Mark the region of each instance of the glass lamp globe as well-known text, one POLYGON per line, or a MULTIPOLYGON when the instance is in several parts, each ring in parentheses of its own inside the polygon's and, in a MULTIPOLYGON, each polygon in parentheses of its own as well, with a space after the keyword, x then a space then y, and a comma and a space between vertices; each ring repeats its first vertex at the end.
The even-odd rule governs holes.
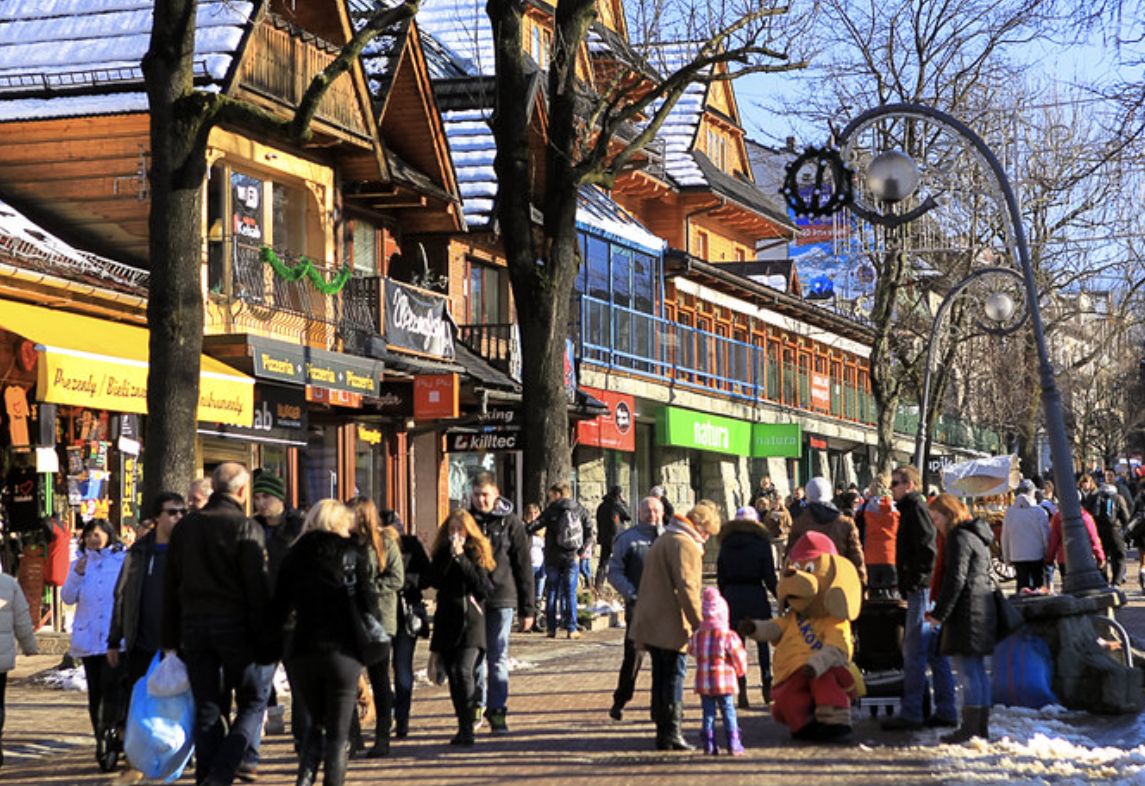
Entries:
POLYGON ((1007 294, 1003 292, 994 292, 988 296, 984 304, 984 310, 988 319, 997 324, 1003 324, 1009 321, 1013 315, 1015 310, 1015 304, 1013 299, 1007 294))
POLYGON ((902 151, 891 150, 881 153, 872 160, 867 170, 866 180, 869 188, 875 197, 883 202, 894 203, 904 200, 914 193, 920 183, 920 173, 914 160, 902 151))

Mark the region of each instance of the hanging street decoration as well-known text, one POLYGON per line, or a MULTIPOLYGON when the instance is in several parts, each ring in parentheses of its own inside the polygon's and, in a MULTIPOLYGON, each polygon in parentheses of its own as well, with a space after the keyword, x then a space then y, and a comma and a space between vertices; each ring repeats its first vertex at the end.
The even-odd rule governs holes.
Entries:
POLYGON ((300 262, 292 268, 283 262, 270 246, 261 246, 260 257, 263 262, 271 266, 277 276, 288 282, 296 282, 306 276, 317 291, 328 296, 340 293, 351 276, 352 270, 349 265, 343 266, 330 281, 326 281, 320 272, 311 260, 304 256, 300 257, 300 262))
POLYGON ((781 192, 787 204, 797 216, 810 218, 827 216, 837 212, 852 202, 852 178, 837 149, 833 147, 818 148, 810 145, 803 153, 785 166, 786 174, 781 192))

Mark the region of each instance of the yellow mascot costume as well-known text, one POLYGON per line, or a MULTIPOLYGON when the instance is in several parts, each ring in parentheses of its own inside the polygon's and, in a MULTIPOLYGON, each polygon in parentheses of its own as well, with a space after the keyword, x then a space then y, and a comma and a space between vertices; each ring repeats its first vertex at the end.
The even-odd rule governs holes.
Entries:
POLYGON ((790 551, 777 587, 778 600, 786 612, 774 620, 743 620, 739 626, 740 633, 756 640, 774 643, 772 713, 774 718, 788 727, 793 738, 815 740, 839 738, 851 732, 851 703, 859 689, 851 664, 853 645, 850 622, 857 618, 861 606, 862 590, 857 571, 850 561, 839 556, 831 539, 820 532, 808 532, 799 539, 790 551))

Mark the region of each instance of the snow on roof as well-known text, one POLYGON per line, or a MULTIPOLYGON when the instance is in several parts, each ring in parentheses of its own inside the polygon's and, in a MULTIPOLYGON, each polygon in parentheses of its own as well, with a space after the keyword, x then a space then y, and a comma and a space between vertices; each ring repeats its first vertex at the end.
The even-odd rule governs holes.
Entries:
MULTIPOLYGON (((67 116, 140 110, 112 102, 91 102, 87 99, 142 82, 141 61, 149 46, 154 0, 0 0, 0 102, 22 102, 4 112, 4 119, 34 118, 39 108, 51 113, 47 116, 67 116), (25 103, 30 96, 41 100, 53 93, 68 97, 55 98, 53 104, 25 103), (75 106, 61 108, 71 100, 75 106)), ((248 0, 199 0, 197 11, 195 70, 197 82, 217 90, 228 72, 255 6, 248 0)))
POLYGON ((138 290, 147 289, 148 272, 107 258, 77 249, 40 227, 7 203, 0 201, 0 259, 43 272, 70 278, 82 277, 86 280, 97 279, 123 287, 138 290))
MULTIPOLYGON (((707 85, 703 83, 690 83, 669 113, 656 138, 664 141, 665 153, 665 172, 679 187, 708 187, 710 183, 691 154, 703 115, 707 93, 707 85)), ((676 44, 662 44, 651 47, 646 54, 650 64, 666 77, 688 63, 696 54, 694 44, 680 43, 676 44)), ((650 107, 654 111, 660 107, 659 103, 650 107)))
POLYGON ((613 200, 601 189, 591 186, 585 186, 580 189, 578 196, 577 225, 580 229, 606 235, 611 239, 626 245, 635 246, 656 255, 660 254, 664 249, 666 242, 648 230, 627 211, 613 200))
POLYGON ((497 179, 493 166, 496 150, 495 140, 488 122, 488 111, 483 109, 443 110, 442 118, 453 161, 462 200, 463 214, 468 225, 472 227, 484 227, 492 222, 493 199, 496 194, 497 179))
MULTIPOLYGON (((396 65, 395 57, 400 51, 399 45, 404 39, 404 34, 407 26, 404 22, 391 26, 368 43, 363 50, 360 59, 363 68, 369 82, 371 92, 377 99, 387 87, 391 69, 396 65)), ((396 4, 390 0, 348 0, 351 22, 356 30, 361 28, 380 7, 393 8, 396 4)))
POLYGON ((457 64, 464 68, 468 76, 494 76, 494 49, 491 24, 483 3, 470 0, 423 0, 416 18, 419 27, 457 55, 457 64))

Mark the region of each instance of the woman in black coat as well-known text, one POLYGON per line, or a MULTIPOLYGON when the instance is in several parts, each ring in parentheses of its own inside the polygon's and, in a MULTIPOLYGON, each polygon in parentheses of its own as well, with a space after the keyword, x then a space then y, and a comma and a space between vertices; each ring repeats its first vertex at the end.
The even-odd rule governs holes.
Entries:
MULTIPOLYGON (((717 585, 729 607, 729 619, 734 630, 735 623, 743 619, 770 619, 773 613, 766 591, 775 596, 777 579, 771 540, 754 507, 742 507, 737 511, 736 518, 724 524, 719 535, 720 547, 717 559, 717 585)), ((772 679, 769 646, 768 642, 757 642, 764 703, 770 703, 772 679)), ((749 708, 746 690, 746 676, 739 678, 739 708, 749 708)))
POLYGON ((962 727, 941 739, 945 742, 960 743, 977 736, 987 739, 991 694, 990 680, 985 668, 985 657, 993 652, 997 629, 993 582, 990 575, 990 546, 994 534, 988 524, 971 516, 963 503, 951 494, 940 494, 929 502, 931 519, 945 538, 939 589, 933 612, 927 616, 927 621, 941 626, 939 646, 940 654, 952 656, 963 687, 962 727))
POLYGON ((344 782, 348 756, 348 738, 356 703, 358 679, 364 667, 353 616, 367 613, 379 617, 378 600, 367 557, 349 536, 355 518, 352 510, 336 500, 319 501, 308 513, 301 535, 285 554, 277 578, 269 619, 272 630, 281 631, 291 611, 296 615, 290 649, 285 656, 296 689, 300 692, 311 722, 299 752, 298 786, 313 785, 320 762, 324 762, 324 786, 340 786, 344 782))
POLYGON ((490 575, 495 566, 491 545, 467 510, 457 510, 452 513, 440 527, 432 549, 434 584, 438 590, 430 650, 442 659, 448 678, 452 702, 458 722, 458 732, 449 742, 455 745, 470 746, 474 744, 473 726, 476 704, 474 672, 478 657, 486 648, 486 628, 483 608, 485 599, 493 591, 490 575))

